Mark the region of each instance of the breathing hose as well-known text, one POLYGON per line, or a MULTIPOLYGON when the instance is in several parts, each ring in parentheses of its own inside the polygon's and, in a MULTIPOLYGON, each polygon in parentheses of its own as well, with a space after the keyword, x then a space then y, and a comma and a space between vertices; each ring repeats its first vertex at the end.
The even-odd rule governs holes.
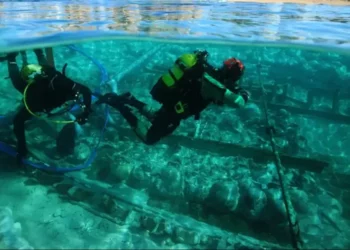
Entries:
POLYGON ((261 88, 262 94, 263 99, 262 100, 264 108, 264 112, 266 124, 266 131, 269 136, 270 143, 274 157, 274 161, 276 168, 281 189, 282 197, 285 206, 291 240, 292 247, 297 250, 301 249, 302 242, 300 234, 299 223, 297 219, 297 216, 290 198, 287 187, 284 180, 284 168, 281 162, 280 156, 276 146, 275 137, 274 139, 275 130, 274 126, 270 123, 267 101, 266 95, 266 91, 263 84, 261 80, 261 66, 260 59, 257 66, 258 76, 258 81, 261 88))

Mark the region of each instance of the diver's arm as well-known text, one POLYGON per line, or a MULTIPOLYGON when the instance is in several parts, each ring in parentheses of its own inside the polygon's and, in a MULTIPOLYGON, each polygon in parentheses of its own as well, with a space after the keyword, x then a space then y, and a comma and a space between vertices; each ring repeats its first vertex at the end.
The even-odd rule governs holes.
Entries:
POLYGON ((43 49, 34 49, 34 53, 36 54, 37 60, 40 66, 41 65, 49 65, 46 57, 45 56, 43 49))
POLYGON ((235 108, 239 108, 243 107, 246 103, 248 99, 248 96, 244 94, 240 94, 240 92, 236 93, 235 93, 228 89, 222 84, 209 75, 210 74, 205 73, 203 76, 202 83, 202 88, 201 92, 204 99, 208 99, 213 101, 214 103, 221 104, 225 104, 231 107, 235 108))
POLYGON ((235 93, 227 89, 226 89, 224 97, 224 99, 223 103, 227 105, 232 107, 239 108, 244 107, 247 102, 248 99, 244 97, 246 96, 240 93, 235 93))

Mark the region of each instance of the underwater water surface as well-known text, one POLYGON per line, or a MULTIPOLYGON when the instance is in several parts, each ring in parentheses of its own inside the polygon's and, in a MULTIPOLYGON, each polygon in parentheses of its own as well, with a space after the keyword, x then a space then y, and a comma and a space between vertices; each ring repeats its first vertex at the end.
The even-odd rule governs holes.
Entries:
POLYGON ((56 152, 56 140, 65 123, 80 112, 79 108, 50 119, 32 118, 26 125, 27 142, 30 153, 26 161, 27 171, 18 169, 15 158, 16 152, 12 122, 23 97, 11 84, 6 60, 0 63, 0 115, 0 144, 2 173, 0 203, 0 248, 28 249, 32 248, 121 249, 255 249, 297 248, 288 228, 288 217, 275 155, 273 149, 277 150, 282 164, 284 189, 287 193, 293 220, 297 219, 302 248, 343 249, 349 247, 350 213, 349 157, 350 153, 350 111, 349 107, 350 55, 347 49, 350 36, 346 31, 349 13, 348 6, 250 3, 221 1, 128 1, 57 1, 0 2, 1 50, 5 56, 10 51, 23 51, 15 58, 20 68, 26 59, 29 63, 38 63, 32 48, 52 47, 55 68, 59 71, 65 69, 66 76, 89 87, 94 92, 92 112, 86 125, 73 124, 78 134, 73 154, 64 157, 56 152), (150 96, 150 91, 159 78, 171 68, 178 56, 198 49, 209 51, 209 64, 219 67, 229 57, 237 57, 245 64, 245 72, 239 84, 250 92, 251 98, 246 107, 240 109, 211 105, 202 113, 198 121, 191 118, 184 120, 176 131, 154 145, 143 144, 116 109, 95 103, 100 93, 114 92, 120 94, 129 92, 156 110, 161 106, 150 96), (274 128, 272 144, 267 129, 270 125, 274 128))
POLYGON ((205 0, 189 1, 185 0, 177 1, 167 0, 159 1, 155 0, 141 1, 111 1, 95 0, 83 1, 76 0, 72 1, 0 1, 0 50, 14 49, 18 46, 28 47, 40 44, 61 44, 71 40, 79 40, 91 38, 100 39, 104 36, 138 36, 157 37, 177 39, 213 39, 221 41, 264 42, 271 42, 335 46, 339 48, 349 48, 349 35, 348 28, 350 9, 348 1, 331 2, 338 5, 320 4, 303 4, 278 2, 274 3, 234 1, 226 0, 205 0))

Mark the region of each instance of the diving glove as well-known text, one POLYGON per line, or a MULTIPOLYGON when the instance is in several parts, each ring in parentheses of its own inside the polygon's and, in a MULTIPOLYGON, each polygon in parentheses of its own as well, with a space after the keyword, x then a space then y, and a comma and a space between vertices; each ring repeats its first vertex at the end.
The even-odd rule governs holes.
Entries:
POLYGON ((247 91, 243 89, 241 89, 240 88, 239 93, 242 97, 244 100, 246 104, 250 98, 250 93, 247 91))

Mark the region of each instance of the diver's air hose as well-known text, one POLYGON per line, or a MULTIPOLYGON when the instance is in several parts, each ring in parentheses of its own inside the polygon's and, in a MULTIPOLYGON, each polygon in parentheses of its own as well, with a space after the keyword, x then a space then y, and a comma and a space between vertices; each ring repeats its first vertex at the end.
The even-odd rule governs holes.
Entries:
POLYGON ((269 119, 267 102, 266 95, 266 91, 263 84, 261 80, 261 66, 260 59, 257 66, 258 76, 258 80, 262 91, 264 110, 265 117, 266 123, 266 131, 269 135, 270 143, 274 157, 275 164, 281 189, 282 196, 286 211, 291 239, 292 247, 297 250, 301 249, 302 242, 300 234, 299 224, 296 213, 292 204, 288 190, 284 180, 284 168, 281 162, 277 148, 274 136, 275 130, 269 119))
POLYGON ((67 45, 68 48, 77 52, 91 60, 95 65, 99 68, 101 76, 100 74, 100 78, 101 77, 100 81, 100 85, 97 90, 96 92, 100 93, 100 86, 104 84, 108 81, 108 75, 107 71, 103 65, 97 60, 86 53, 82 50, 78 48, 74 45, 67 45))

